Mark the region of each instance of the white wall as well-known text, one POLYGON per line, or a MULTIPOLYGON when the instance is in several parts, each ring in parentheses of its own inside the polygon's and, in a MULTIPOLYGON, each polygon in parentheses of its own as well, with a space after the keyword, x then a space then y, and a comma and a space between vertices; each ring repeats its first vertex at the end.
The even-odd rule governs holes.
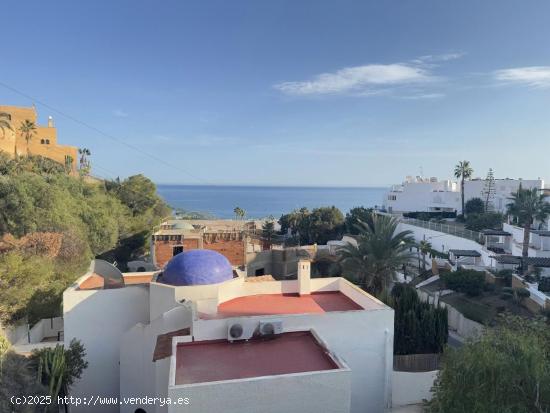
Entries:
MULTIPOLYGON (((461 209, 460 183, 453 185, 448 185, 446 180, 437 182, 404 182, 399 191, 394 192, 390 191, 385 195, 384 206, 387 208, 391 207, 393 212, 404 212, 427 211, 435 207, 455 209, 460 213, 461 209), (391 200, 387 198, 391 195, 396 197, 396 200, 391 200)), ((512 192, 516 192, 521 184, 524 189, 531 188, 543 188, 543 180, 495 179, 495 194, 493 200, 494 206, 497 211, 504 212, 512 192)), ((482 193, 485 187, 485 179, 477 179, 473 180, 465 181, 464 190, 465 202, 472 198, 483 198, 482 193)))
POLYGON ((350 408, 350 384, 351 374, 349 370, 333 370, 327 371, 271 376, 259 378, 206 383, 197 385, 175 386, 169 388, 169 396, 173 399, 189 397, 190 405, 174 406, 169 406, 168 413, 205 413, 209 412, 242 413, 348 413, 350 408))
MULTIPOLYGON (((73 387, 70 394, 79 397, 101 396, 108 397, 119 397, 119 351, 121 338, 124 333, 138 323, 149 323, 149 296, 148 287, 143 285, 136 285, 117 289, 97 290, 76 290, 74 286, 66 290, 63 297, 64 323, 64 340, 66 347, 73 337, 79 339, 85 347, 87 354, 86 358, 89 363, 88 368, 84 371, 82 379, 73 387)), ((118 412, 118 406, 89 407, 81 406, 74 409, 80 412, 118 412)))
POLYGON ((350 367, 352 379, 351 408, 351 413, 382 413, 391 400, 391 380, 393 355, 393 310, 387 306, 377 310, 366 310, 335 312, 330 312, 319 314, 303 314, 259 317, 246 317, 211 320, 194 320, 193 331, 195 340, 206 340, 226 338, 228 324, 235 322, 238 318, 242 322, 257 322, 261 319, 271 319, 276 318, 283 321, 283 332, 314 329, 326 344, 328 349, 333 352, 339 357, 350 367))
POLYGON ((435 208, 454 210, 459 209, 460 201, 460 192, 453 190, 453 186, 446 181, 440 181, 438 182, 415 182, 409 183, 405 182, 402 186, 400 191, 391 191, 386 194, 383 204, 387 210, 391 207, 392 212, 426 212, 435 208), (395 197, 395 200, 390 199, 391 195, 395 197))
MULTIPOLYGON (((154 320, 148 325, 138 324, 122 335, 120 346, 120 395, 127 398, 136 397, 166 397, 169 371, 169 363, 170 357, 153 362, 153 356, 158 335, 186 328, 190 328, 192 324, 192 311, 189 305, 182 305, 171 310, 154 320)), ((140 407, 147 411, 167 411, 159 406, 135 405, 122 405, 120 411, 131 413, 140 407)))
POLYGON ((398 225, 397 231, 403 231, 408 230, 412 232, 412 234, 417 242, 425 239, 432 244, 432 248, 440 252, 448 253, 449 249, 475 250, 480 252, 482 265, 488 266, 492 266, 493 259, 489 258, 495 254, 484 249, 483 246, 474 241, 464 238, 413 225, 400 222, 398 225))
POLYGON ((396 407, 413 404, 421 403, 423 399, 428 400, 432 399, 431 389, 437 376, 438 371, 422 372, 409 372, 393 371, 392 382, 392 406, 396 407))
MULTIPOLYGON (((543 180, 530 180, 508 179, 495 179, 495 192, 493 201, 495 210, 502 212, 506 211, 506 206, 509 202, 512 192, 516 192, 521 184, 523 189, 539 188, 543 187, 543 180)), ((465 181, 465 201, 466 201, 472 198, 483 198, 482 192, 484 191, 486 180, 484 179, 465 181)))

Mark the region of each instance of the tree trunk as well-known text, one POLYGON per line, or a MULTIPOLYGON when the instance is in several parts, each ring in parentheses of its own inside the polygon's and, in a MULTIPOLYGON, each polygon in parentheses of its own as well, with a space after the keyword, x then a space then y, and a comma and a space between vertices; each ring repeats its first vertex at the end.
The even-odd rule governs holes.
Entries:
POLYGON ((525 260, 528 256, 528 252, 530 236, 530 224, 526 223, 524 226, 523 240, 522 251, 522 256, 521 273, 524 274, 526 273, 526 269, 525 260))
POLYGON ((465 216, 465 204, 464 187, 464 176, 461 181, 461 209, 463 217, 465 216))

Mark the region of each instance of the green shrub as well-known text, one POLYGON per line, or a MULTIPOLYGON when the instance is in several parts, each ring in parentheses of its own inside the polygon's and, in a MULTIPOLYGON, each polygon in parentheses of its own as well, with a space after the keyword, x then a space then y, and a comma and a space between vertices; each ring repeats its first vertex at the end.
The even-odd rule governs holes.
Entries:
POLYGON ((480 295, 483 291, 485 283, 485 275, 483 272, 461 269, 457 271, 448 273, 443 275, 442 278, 447 288, 455 291, 464 293, 470 296, 475 296, 480 295))
POLYGON ((501 228, 504 218, 502 214, 494 212, 488 212, 486 213, 476 213, 467 215, 466 220, 466 228, 475 231, 480 231, 484 229, 497 229, 501 228))
POLYGON ((489 283, 485 283, 483 289, 487 292, 494 292, 496 288, 495 284, 489 283))
POLYGON ((530 297, 530 291, 525 288, 515 288, 514 291, 515 295, 521 300, 521 299, 530 297))
POLYGON ((513 293, 505 292, 503 292, 500 294, 500 298, 504 300, 509 300, 513 298, 513 293))
POLYGON ((393 307, 395 312, 394 333, 394 354, 409 354, 438 353, 442 352, 448 337, 448 321, 446 308, 436 307, 420 300, 414 287, 404 284, 396 284, 389 295, 385 294, 380 297, 384 302, 393 307))
POLYGON ((550 292, 550 277, 542 277, 539 282, 538 286, 538 290, 542 292, 550 292))
POLYGON ((466 202, 465 207, 465 211, 466 215, 471 214, 477 213, 480 214, 484 212, 485 212, 485 205, 482 199, 478 198, 471 198, 466 202))

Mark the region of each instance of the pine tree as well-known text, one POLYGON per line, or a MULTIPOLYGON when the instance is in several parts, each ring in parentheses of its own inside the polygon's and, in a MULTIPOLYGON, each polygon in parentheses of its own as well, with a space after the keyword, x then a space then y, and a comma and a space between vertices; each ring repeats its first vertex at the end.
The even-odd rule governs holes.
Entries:
POLYGON ((490 168, 486 177, 484 187, 481 194, 484 201, 485 212, 489 212, 494 211, 494 200, 495 196, 496 188, 495 180, 492 168, 490 168))

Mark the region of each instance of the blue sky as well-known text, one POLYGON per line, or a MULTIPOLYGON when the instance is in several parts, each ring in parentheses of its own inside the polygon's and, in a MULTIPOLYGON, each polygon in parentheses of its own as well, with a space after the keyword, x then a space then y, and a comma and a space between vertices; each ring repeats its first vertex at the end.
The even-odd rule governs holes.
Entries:
MULTIPOLYGON (((197 183, 363 186, 384 185, 400 182, 405 175, 418 175, 421 166, 426 176, 449 177, 457 160, 470 159, 477 176, 485 176, 490 166, 498 177, 549 178, 550 135, 550 2, 505 0, 421 1, 105 1, 6 2, 1 27, 0 82, 115 137, 116 141, 36 103, 42 120, 53 114, 61 142, 91 149, 96 174, 107 177, 144 173, 160 183, 197 183)), ((0 85, 1 104, 31 105, 33 101, 0 85)))

